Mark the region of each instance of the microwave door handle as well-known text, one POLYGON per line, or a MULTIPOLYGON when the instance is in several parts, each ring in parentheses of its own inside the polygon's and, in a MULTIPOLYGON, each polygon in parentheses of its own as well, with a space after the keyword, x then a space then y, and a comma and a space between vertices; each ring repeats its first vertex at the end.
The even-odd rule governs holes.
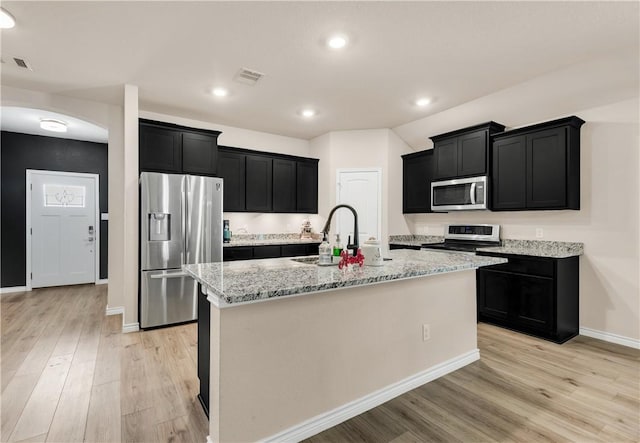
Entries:
POLYGON ((470 196, 471 204, 474 205, 476 204, 476 182, 472 182, 470 188, 470 196))

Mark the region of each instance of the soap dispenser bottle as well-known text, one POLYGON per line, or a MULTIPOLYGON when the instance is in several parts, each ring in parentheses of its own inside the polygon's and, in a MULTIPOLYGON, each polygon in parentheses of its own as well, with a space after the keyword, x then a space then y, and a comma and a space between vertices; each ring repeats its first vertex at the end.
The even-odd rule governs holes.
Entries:
POLYGON ((324 232, 323 240, 319 247, 319 258, 318 265, 328 265, 332 264, 332 250, 327 238, 327 234, 324 232))

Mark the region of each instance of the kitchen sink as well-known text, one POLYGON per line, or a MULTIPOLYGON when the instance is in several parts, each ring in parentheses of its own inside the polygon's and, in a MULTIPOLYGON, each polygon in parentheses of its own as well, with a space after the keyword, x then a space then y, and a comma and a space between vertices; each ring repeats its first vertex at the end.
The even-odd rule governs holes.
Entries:
MULTIPOLYGON (((306 257, 292 258, 291 260, 296 262, 313 265, 318 265, 319 260, 319 256, 310 256, 306 257)), ((337 266, 338 264, 337 262, 329 265, 321 265, 324 266, 337 266)))

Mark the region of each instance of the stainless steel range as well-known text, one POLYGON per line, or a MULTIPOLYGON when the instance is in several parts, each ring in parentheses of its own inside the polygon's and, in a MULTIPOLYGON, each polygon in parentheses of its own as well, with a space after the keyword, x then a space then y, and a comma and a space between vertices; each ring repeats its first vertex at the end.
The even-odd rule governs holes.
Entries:
POLYGON ((458 252, 475 253, 476 249, 479 248, 500 245, 500 225, 480 224, 471 225, 455 224, 448 224, 445 228, 444 242, 432 244, 422 244, 421 248, 425 250, 443 250, 451 252, 458 252))

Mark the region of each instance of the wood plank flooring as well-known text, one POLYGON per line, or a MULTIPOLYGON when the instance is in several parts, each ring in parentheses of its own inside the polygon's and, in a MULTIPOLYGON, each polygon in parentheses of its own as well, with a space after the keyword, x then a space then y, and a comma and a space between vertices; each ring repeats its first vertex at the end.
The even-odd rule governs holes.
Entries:
MULTIPOLYGON (((1 414, 0 441, 99 442, 205 442, 209 424, 197 400, 197 337, 195 324, 128 334, 121 334, 122 316, 105 316, 106 286, 83 285, 1 295, 1 414)), ((561 346, 488 325, 479 324, 480 361, 414 390, 309 439, 310 443, 333 442, 377 442, 410 443, 431 441, 460 442, 520 441, 640 442, 640 351, 580 336, 561 346)))

